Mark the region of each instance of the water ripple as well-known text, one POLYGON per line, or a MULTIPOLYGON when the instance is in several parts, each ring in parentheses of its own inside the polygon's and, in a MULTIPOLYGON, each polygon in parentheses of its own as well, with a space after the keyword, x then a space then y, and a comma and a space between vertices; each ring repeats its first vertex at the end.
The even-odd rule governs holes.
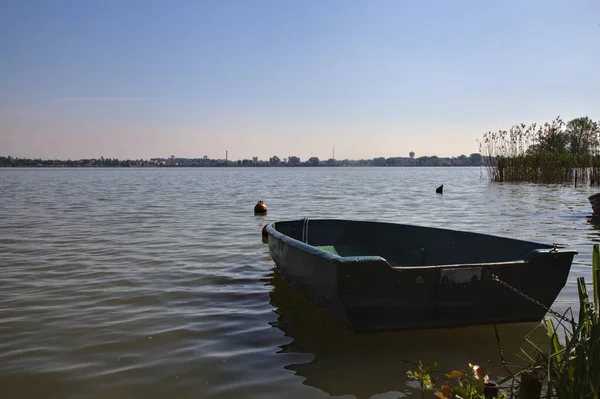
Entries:
MULTIPOLYGON (((481 179, 478 169, 452 168, 347 168, 251 169, 0 169, 0 267, 0 396, 10 398, 43 397, 100 398, 229 397, 368 397, 383 393, 411 394, 400 377, 404 364, 399 361, 414 354, 449 364, 452 359, 464 360, 442 336, 401 334, 356 336, 277 278, 266 246, 260 242, 261 226, 274 220, 326 217, 375 220, 459 229, 568 245, 578 251, 568 283, 554 306, 561 311, 576 303, 576 277, 590 278, 591 245, 600 242, 600 228, 587 224, 589 187, 577 187, 491 184, 481 179), (267 216, 255 217, 251 208, 261 198, 270 207, 267 216), (443 182, 445 189, 443 197, 433 191, 443 182)), ((493 358, 485 349, 496 351, 493 341, 483 341, 472 357, 493 358)), ((467 340, 464 346, 488 336, 480 330, 460 330, 467 340)))

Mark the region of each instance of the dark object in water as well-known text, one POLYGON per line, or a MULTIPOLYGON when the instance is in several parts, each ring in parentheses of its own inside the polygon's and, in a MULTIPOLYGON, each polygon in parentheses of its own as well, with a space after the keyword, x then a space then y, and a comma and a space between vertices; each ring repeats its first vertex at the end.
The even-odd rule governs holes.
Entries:
POLYGON ((592 215, 586 215, 587 222, 594 225, 600 225, 600 215, 590 214, 592 215))
POLYGON ((436 193, 441 194, 443 194, 443 185, 442 185, 437 188, 436 189, 436 193))
POLYGON ((540 398, 542 389, 542 380, 539 376, 535 376, 530 372, 525 372, 521 373, 521 380, 519 386, 518 397, 523 399, 540 398))
POLYGON ((325 219, 313 220, 304 219, 271 223, 267 227, 270 254, 281 273, 292 285, 356 331, 411 329, 499 323, 540 321, 566 283, 575 251, 558 250, 551 245, 474 233, 435 228, 376 222, 325 219), (543 307, 510 289, 497 279, 541 303, 543 307))
POLYGON ((587 221, 592 224, 596 225, 600 225, 600 193, 598 193, 588 197, 588 199, 592 207, 592 214, 586 216, 587 221))
POLYGON ((596 216, 600 217, 600 193, 598 193, 588 197, 588 199, 592 207, 593 215, 591 216, 596 216))
POLYGON ((267 213, 267 207, 265 203, 261 200, 259 200, 256 205, 255 204, 254 211, 255 215, 263 215, 267 213))
POLYGON ((266 226, 268 225, 264 225, 262 229, 261 235, 262 233, 262 237, 261 239, 262 243, 268 243, 268 234, 266 230, 266 226))
POLYGON ((485 398, 497 398, 499 394, 499 387, 497 383, 493 382, 485 382, 483 391, 485 398))

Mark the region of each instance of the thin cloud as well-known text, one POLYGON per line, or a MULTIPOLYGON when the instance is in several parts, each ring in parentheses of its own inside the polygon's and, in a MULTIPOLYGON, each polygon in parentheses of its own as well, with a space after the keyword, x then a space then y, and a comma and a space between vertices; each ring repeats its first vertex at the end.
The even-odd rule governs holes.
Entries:
POLYGON ((74 102, 149 102, 160 101, 160 98, 152 97, 68 97, 64 98, 60 98, 59 101, 74 102))

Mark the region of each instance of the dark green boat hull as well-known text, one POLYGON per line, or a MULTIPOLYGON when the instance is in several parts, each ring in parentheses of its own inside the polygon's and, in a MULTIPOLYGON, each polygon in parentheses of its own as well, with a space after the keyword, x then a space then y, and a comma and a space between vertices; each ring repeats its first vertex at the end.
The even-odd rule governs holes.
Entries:
POLYGON ((498 323, 528 322, 541 320, 566 283, 575 251, 556 250, 549 245, 482 234, 416 226, 375 222, 340 220, 305 220, 271 223, 267 228, 270 254, 281 273, 294 287, 319 304, 356 331, 399 330, 498 323), (498 282, 496 278, 515 288, 510 289, 498 282), (533 298, 537 303, 525 297, 533 298))

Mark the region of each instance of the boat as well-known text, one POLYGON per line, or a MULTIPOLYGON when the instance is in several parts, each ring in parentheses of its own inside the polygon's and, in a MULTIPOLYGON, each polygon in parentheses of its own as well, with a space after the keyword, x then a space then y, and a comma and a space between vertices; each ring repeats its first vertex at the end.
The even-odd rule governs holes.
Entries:
POLYGON ((598 193, 592 195, 588 197, 588 199, 592 207, 593 215, 594 216, 600 216, 600 193, 598 193))
POLYGON ((600 224, 600 193, 597 193, 592 195, 588 197, 588 199, 592 207, 592 214, 586 216, 587 221, 593 224, 600 224))
POLYGON ((381 222, 329 219, 305 219, 278 221, 266 225, 270 255, 282 276, 299 291, 324 308, 356 332, 391 330, 402 330, 541 321, 566 283, 575 251, 558 248, 551 245, 484 234, 429 227, 381 222))

